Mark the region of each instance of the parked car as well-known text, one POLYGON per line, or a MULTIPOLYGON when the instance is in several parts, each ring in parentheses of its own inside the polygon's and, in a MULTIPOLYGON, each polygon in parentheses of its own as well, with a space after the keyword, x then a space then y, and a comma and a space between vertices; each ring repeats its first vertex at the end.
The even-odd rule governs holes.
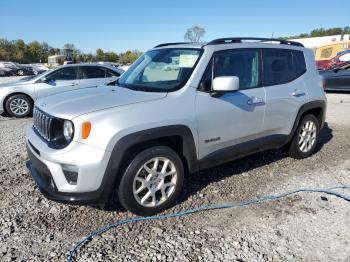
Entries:
POLYGON ((35 101, 40 98, 59 93, 82 88, 90 87, 94 87, 114 81, 123 73, 123 71, 110 66, 89 64, 74 64, 60 67, 46 72, 37 76, 27 77, 15 82, 0 85, 0 113, 6 111, 10 116, 17 117, 25 117, 32 113, 33 106, 35 101))
POLYGON ((319 71, 319 73, 322 77, 323 81, 323 86, 325 91, 350 91, 350 62, 346 62, 340 65, 337 65, 331 69, 327 70, 319 71))
POLYGON ((340 65, 346 62, 350 61, 350 50, 346 50, 338 53, 337 56, 330 60, 328 60, 316 61, 316 63, 318 70, 328 70, 338 65, 340 65))
POLYGON ((40 74, 49 70, 45 65, 41 64, 31 64, 31 66, 35 75, 36 75, 40 74))
POLYGON ((27 165, 40 190, 47 198, 61 202, 84 204, 105 204, 116 190, 120 202, 126 209, 141 215, 150 215, 164 210, 176 200, 180 193, 185 175, 263 150, 277 148, 287 145, 289 156, 296 158, 306 158, 313 153, 319 140, 319 134, 325 120, 326 98, 315 65, 313 52, 296 42, 275 39, 227 38, 214 40, 206 44, 162 44, 143 54, 116 82, 116 86, 72 91, 37 100, 34 112, 34 125, 26 130, 26 144, 30 160, 27 165))
POLYGON ((12 70, 16 72, 16 75, 20 76, 29 75, 33 75, 34 73, 34 72, 31 66, 27 65, 22 65, 18 63, 12 62, 0 62, 0 68, 7 68, 12 70))
POLYGON ((0 61, 0 68, 13 68, 13 69, 17 68, 16 64, 12 62, 4 61, 0 61))
POLYGON ((0 68, 2 69, 6 69, 11 70, 11 74, 12 72, 16 73, 13 75, 17 75, 18 69, 19 69, 17 65, 15 63, 11 62, 4 61, 0 61, 0 68))
POLYGON ((0 76, 15 76, 17 75, 17 71, 16 70, 4 67, 0 67, 0 76))
POLYGON ((33 69, 31 65, 26 65, 17 63, 13 63, 16 65, 17 69, 17 74, 18 76, 33 75, 35 74, 33 69))

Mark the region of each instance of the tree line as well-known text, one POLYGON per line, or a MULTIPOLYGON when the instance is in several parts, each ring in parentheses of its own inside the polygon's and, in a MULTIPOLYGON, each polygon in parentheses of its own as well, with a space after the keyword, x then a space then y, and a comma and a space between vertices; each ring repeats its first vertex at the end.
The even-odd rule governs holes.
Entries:
POLYGON ((90 53, 85 53, 75 47, 74 44, 65 44, 62 49, 58 48, 52 47, 45 42, 34 41, 29 43, 25 43, 22 39, 14 40, 0 39, 0 61, 9 61, 16 62, 24 64, 31 63, 47 63, 48 57, 54 55, 61 54, 63 49, 67 49, 72 50, 72 57, 75 62, 94 62, 101 61, 114 62, 124 64, 133 63, 143 52, 136 50, 131 50, 124 52, 120 53, 110 52, 104 52, 102 49, 98 48, 94 54, 90 53))
POLYGON ((339 27, 325 29, 323 28, 318 28, 313 30, 309 33, 304 33, 297 35, 285 37, 281 37, 281 39, 295 39, 302 38, 317 37, 328 36, 344 34, 350 34, 350 27, 348 26, 347 26, 343 28, 339 27))

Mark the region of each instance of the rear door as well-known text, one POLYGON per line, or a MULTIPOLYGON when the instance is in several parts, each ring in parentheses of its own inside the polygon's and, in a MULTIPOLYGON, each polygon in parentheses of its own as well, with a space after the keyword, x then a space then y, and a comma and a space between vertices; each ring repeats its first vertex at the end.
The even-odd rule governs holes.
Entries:
POLYGON ((81 88, 94 87, 101 85, 107 84, 113 81, 118 78, 117 74, 115 73, 111 70, 105 67, 99 66, 80 66, 80 84, 81 88))
POLYGON ((306 71, 306 65, 304 55, 302 51, 297 50, 270 48, 262 48, 263 72, 263 85, 266 91, 266 109, 263 130, 267 136, 289 135, 299 108, 306 102, 308 98, 306 86, 302 76, 306 71))
POLYGON ((43 81, 44 78, 39 79, 35 84, 35 89, 36 99, 55 94, 72 90, 79 88, 78 71, 76 66, 71 67, 66 67, 60 68, 54 71, 45 77, 47 81, 43 81))

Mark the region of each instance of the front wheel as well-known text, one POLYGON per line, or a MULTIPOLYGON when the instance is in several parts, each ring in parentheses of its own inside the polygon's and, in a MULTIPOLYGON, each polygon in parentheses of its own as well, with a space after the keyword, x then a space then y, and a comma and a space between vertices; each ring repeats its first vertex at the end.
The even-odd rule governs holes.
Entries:
POLYGON ((8 98, 5 103, 6 111, 9 115, 13 117, 22 118, 28 116, 32 111, 33 107, 33 103, 31 99, 28 96, 20 94, 15 94, 8 98))
POLYGON ((125 209, 139 215, 152 215, 162 211, 169 207, 176 200, 180 193, 182 187, 184 176, 184 171, 183 164, 179 156, 171 148, 163 146, 157 146, 145 150, 141 152, 131 161, 124 174, 119 185, 118 192, 119 200, 125 209))
POLYGON ((303 117, 295 133, 292 141, 289 148, 289 155, 294 158, 299 159, 305 158, 311 156, 315 149, 319 139, 319 134, 320 128, 318 119, 314 115, 308 114, 303 117))

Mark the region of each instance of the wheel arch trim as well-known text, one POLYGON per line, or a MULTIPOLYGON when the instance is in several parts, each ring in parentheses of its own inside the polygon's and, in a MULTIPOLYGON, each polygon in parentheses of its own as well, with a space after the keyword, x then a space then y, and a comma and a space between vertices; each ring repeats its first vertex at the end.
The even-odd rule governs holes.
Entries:
POLYGON ((182 125, 168 125, 170 126, 165 126, 148 129, 129 134, 121 138, 114 146, 103 177, 99 190, 101 190, 101 198, 106 200, 110 196, 121 177, 120 171, 122 167, 125 154, 129 148, 148 141, 153 141, 159 139, 163 139, 168 137, 179 136, 182 138, 182 143, 183 157, 186 159, 189 172, 195 172, 199 170, 199 163, 197 159, 197 152, 194 137, 189 127, 182 125))
POLYGON ((6 103, 9 98, 14 95, 24 95, 30 98, 33 103, 33 106, 35 101, 32 96, 27 93, 18 91, 16 91, 14 92, 8 93, 4 98, 2 104, 3 102, 3 107, 5 111, 6 109, 6 103))
POLYGON ((291 141, 294 135, 301 120, 301 118, 307 111, 318 109, 316 110, 321 110, 320 115, 321 113, 321 119, 317 118, 320 120, 320 129, 322 128, 325 122, 326 108, 326 101, 322 100, 314 100, 316 101, 311 101, 301 106, 298 112, 293 125, 292 129, 288 138, 288 139, 287 143, 291 141))

